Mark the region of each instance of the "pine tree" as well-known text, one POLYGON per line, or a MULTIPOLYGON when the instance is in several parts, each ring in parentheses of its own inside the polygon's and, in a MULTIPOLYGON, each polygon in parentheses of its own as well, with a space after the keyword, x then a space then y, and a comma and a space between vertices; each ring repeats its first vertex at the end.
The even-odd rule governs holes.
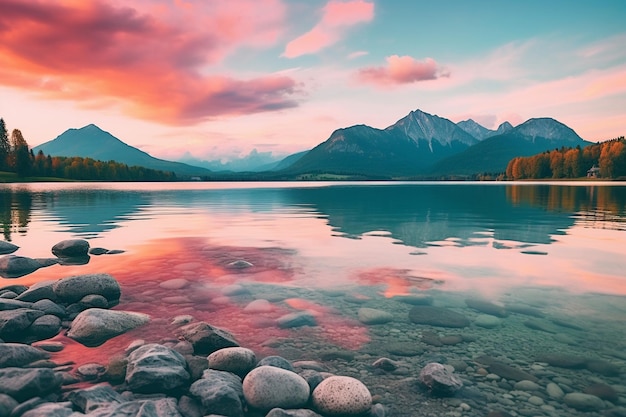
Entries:
POLYGON ((4 119, 0 117, 0 170, 6 170, 8 162, 8 158, 10 150, 9 138, 4 119))

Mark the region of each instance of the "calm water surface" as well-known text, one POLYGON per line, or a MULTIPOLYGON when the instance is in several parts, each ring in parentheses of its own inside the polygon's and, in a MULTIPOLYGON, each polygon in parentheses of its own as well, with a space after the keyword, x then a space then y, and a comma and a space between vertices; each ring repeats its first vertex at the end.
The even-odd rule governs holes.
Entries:
MULTIPOLYGON (((292 359, 325 360, 331 368, 361 378, 396 415, 409 415, 426 400, 402 383, 430 360, 469 365, 459 373, 471 387, 498 383, 484 378, 473 358, 486 354, 506 360, 528 370, 569 379, 573 390, 580 390, 597 380, 620 387, 619 376, 555 367, 537 360, 538 355, 554 352, 594 358, 622 368, 626 359, 626 184, 611 183, 224 183, 138 184, 102 183, 94 184, 0 184, 0 215, 5 240, 20 245, 17 256, 51 257, 51 247, 62 239, 87 238, 92 246, 124 250, 124 254, 92 256, 88 264, 72 266, 55 265, 16 279, 0 279, 0 286, 19 283, 29 285, 39 281, 92 272, 108 272, 122 284, 122 300, 117 309, 146 312, 154 318, 149 325, 109 341, 99 348, 87 349, 62 336, 56 337, 69 345, 57 358, 84 362, 104 359, 120 352, 135 337, 157 342, 174 334, 171 318, 184 313, 232 331, 243 346, 251 347, 261 355, 279 354, 292 359), (467 298, 485 300, 523 312, 509 314, 495 330, 473 325, 461 330, 412 324, 407 317, 412 306, 401 300, 404 295, 423 295, 434 305, 451 308, 473 321, 484 312, 468 307, 467 298), (273 323, 277 317, 302 309, 314 313, 318 326, 279 330, 273 323), (358 311, 365 306, 392 312, 394 320, 385 324, 366 326, 358 320, 358 311), (383 356, 400 361, 406 371, 387 375, 371 368, 372 361, 383 356), (425 333, 443 337, 460 333, 465 341, 437 346, 424 342, 425 333), (271 312, 247 314, 246 304, 259 297, 272 302, 271 312), (390 349, 391 344, 417 345, 422 351, 419 355, 390 349), (232 269, 227 264, 242 259, 254 265, 246 269, 232 269), (180 289, 160 284, 180 277, 188 281, 180 289), (527 315, 524 310, 541 312, 540 318, 527 315)), ((467 398, 477 416, 493 407, 494 397, 467 398)), ((546 397, 544 408, 530 404, 538 415, 560 415, 559 408, 546 397)), ((454 413, 454 404, 439 404, 454 413)))

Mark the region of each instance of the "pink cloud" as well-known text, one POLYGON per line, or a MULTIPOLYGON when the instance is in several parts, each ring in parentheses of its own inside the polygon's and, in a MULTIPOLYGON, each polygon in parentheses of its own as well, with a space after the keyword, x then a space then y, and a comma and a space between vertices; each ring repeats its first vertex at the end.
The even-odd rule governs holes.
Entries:
POLYGON ((192 0, 172 2, 162 0, 134 2, 135 8, 101 0, 64 0, 56 2, 38 1, 4 0, 0 21, 0 84, 37 93, 44 98, 74 100, 93 107, 94 103, 114 103, 124 111, 143 118, 169 124, 195 123, 212 117, 271 111, 297 106, 299 87, 295 80, 285 75, 266 75, 244 80, 217 74, 207 75, 209 69, 241 45, 260 47, 269 46, 277 41, 285 12, 280 0, 196 1, 192 0))
POLYGON ((385 87, 403 84, 409 84, 422 81, 430 80, 434 80, 441 77, 449 77, 449 72, 435 61, 431 58, 427 58, 423 61, 419 61, 409 56, 403 56, 393 55, 386 58, 387 66, 372 67, 362 68, 357 74, 357 78, 360 82, 372 84, 376 86, 385 87))
POLYGON ((303 55, 315 53, 338 42, 348 28, 359 23, 368 22, 372 20, 374 16, 374 4, 363 0, 340 1, 336 0, 330 0, 322 10, 323 15, 318 24, 309 31, 288 43, 282 56, 289 58, 294 58, 303 55))

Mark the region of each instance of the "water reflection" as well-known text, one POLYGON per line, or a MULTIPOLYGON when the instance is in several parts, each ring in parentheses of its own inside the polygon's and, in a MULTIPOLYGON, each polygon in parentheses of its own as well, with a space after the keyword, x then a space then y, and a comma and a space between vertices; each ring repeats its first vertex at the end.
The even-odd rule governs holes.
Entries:
POLYGON ((75 236, 90 238, 149 216, 173 214, 181 210, 203 210, 213 213, 273 212, 299 214, 324 218, 339 236, 357 238, 373 233, 387 235, 408 246, 422 248, 448 240, 460 245, 481 244, 481 237, 489 236, 498 241, 512 241, 524 244, 548 244, 576 223, 588 226, 625 230, 626 187, 612 186, 571 186, 539 184, 440 184, 337 185, 310 187, 245 188, 214 188, 211 184, 192 189, 160 189, 152 184, 152 189, 116 188, 116 185, 94 187, 88 186, 31 191, 26 188, 0 187, 0 216, 5 240, 10 241, 12 233, 27 233, 32 210, 39 218, 54 223, 58 232, 68 232, 75 236))
POLYGON ((10 242, 12 239, 12 233, 26 233, 28 225, 30 221, 30 217, 32 205, 32 195, 30 191, 26 189, 8 189, 0 188, 0 222, 2 226, 2 231, 4 240, 10 242))

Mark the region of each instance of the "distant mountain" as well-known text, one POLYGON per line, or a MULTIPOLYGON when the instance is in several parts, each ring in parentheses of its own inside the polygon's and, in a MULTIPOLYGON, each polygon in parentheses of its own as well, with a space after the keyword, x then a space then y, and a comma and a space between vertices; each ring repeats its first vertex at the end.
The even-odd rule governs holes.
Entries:
POLYGON ((470 119, 456 123, 459 127, 479 140, 483 140, 496 135, 505 133, 514 127, 507 121, 504 122, 495 130, 488 129, 471 119, 470 119))
POLYGON ((284 171, 291 174, 310 173, 332 173, 359 174, 371 176, 401 176, 414 175, 425 172, 438 161, 462 151, 479 142, 475 137, 466 132, 448 119, 416 110, 392 125, 382 130, 363 125, 358 125, 334 131, 327 140, 314 148, 284 171))
POLYGON ((485 172, 497 173, 504 172, 509 161, 518 156, 529 156, 549 150, 564 147, 586 146, 592 143, 585 141, 570 128, 563 124, 551 118, 533 118, 516 127, 508 129, 508 125, 502 128, 505 133, 490 137, 456 155, 447 158, 437 163, 432 169, 430 174, 439 175, 467 175, 485 172))
POLYGON ((496 132, 483 126, 471 119, 459 122, 456 124, 462 129, 476 138, 476 139, 481 140, 485 139, 496 134, 496 132))
POLYGON ((194 157, 188 153, 178 160, 180 162, 209 169, 215 172, 225 171, 240 172, 259 172, 269 170, 276 165, 286 157, 284 154, 278 155, 272 152, 259 152, 254 148, 248 155, 234 158, 225 161, 221 159, 207 160, 202 160, 194 157))
POLYGON ((179 176, 201 176, 211 174, 210 170, 177 162, 173 162, 155 158, 137 148, 130 146, 93 124, 77 129, 69 129, 53 140, 37 146, 32 149, 35 154, 41 150, 45 155, 58 156, 91 158, 97 160, 107 161, 111 160, 131 166, 140 166, 152 169, 175 173, 179 176))
POLYGON ((502 134, 508 132, 508 131, 513 129, 513 126, 507 121, 506 121, 501 124, 500 124, 495 133, 498 134, 502 134))
POLYGON ((264 171, 279 171, 289 167, 300 159, 310 151, 306 150, 304 151, 298 152, 290 155, 275 163, 265 167, 264 171))

